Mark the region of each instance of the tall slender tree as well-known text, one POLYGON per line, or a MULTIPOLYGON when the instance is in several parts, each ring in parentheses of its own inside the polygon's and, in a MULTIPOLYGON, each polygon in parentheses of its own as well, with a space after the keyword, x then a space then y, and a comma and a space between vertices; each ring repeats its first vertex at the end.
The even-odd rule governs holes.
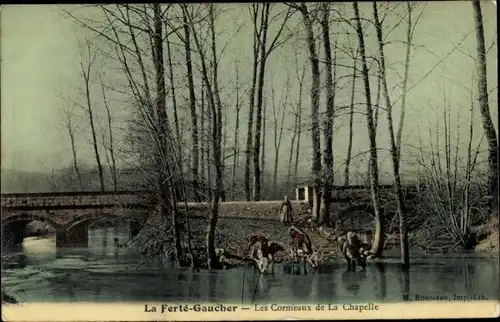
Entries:
POLYGON ((476 37, 476 48, 477 58, 476 65, 478 80, 478 96, 479 108, 482 121, 483 129, 486 135, 488 146, 488 161, 489 165, 488 184, 489 193, 493 199, 490 203, 490 207, 494 205, 498 207, 498 148, 498 138, 490 113, 488 95, 487 75, 485 41, 483 21, 481 6, 481 2, 478 0, 473 0, 472 3, 474 17, 476 37))
POLYGON ((364 87, 367 113, 366 111, 368 134, 370 146, 370 185, 372 202, 375 215, 375 219, 376 223, 374 239, 371 251, 377 256, 381 256, 384 245, 384 220, 380 205, 379 186, 378 157, 376 141, 375 126, 373 118, 373 109, 372 105, 368 69, 367 64, 365 44, 364 34, 359 11, 359 7, 357 2, 353 2, 353 8, 355 16, 356 30, 358 38, 360 55, 362 66, 362 76, 364 87))

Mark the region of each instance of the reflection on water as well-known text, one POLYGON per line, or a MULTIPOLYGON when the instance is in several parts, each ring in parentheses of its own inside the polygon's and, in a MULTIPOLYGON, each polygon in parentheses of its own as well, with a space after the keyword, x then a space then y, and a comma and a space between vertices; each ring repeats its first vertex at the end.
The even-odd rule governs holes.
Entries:
POLYGON ((400 272, 398 258, 389 258, 386 264, 369 263, 366 271, 346 272, 344 261, 340 260, 327 263, 319 268, 318 272, 305 275, 296 275, 285 265, 276 264, 276 276, 262 276, 248 267, 222 271, 207 271, 193 272, 188 269, 178 269, 167 267, 159 260, 145 258, 130 249, 116 246, 114 241, 117 237, 120 245, 126 243, 130 238, 128 226, 107 228, 93 228, 89 230, 89 248, 55 248, 55 237, 40 239, 27 237, 22 246, 4 250, 2 254, 2 285, 8 293, 25 302, 44 301, 175 301, 198 302, 203 301, 240 303, 243 299, 244 303, 295 302, 308 303, 329 302, 359 302, 380 301, 384 302, 401 301, 406 297, 414 298, 416 294, 423 296, 454 294, 462 296, 480 294, 489 299, 499 299, 498 258, 475 254, 442 257, 437 255, 412 258, 412 266, 409 272, 400 272))

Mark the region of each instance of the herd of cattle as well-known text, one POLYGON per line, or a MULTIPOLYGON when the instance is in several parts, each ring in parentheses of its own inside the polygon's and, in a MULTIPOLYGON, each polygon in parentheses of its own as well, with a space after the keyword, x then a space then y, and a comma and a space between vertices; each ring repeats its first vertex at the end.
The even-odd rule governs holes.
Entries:
MULTIPOLYGON (((274 257, 276 253, 285 251, 284 247, 275 242, 267 240, 267 238, 261 235, 252 235, 250 238, 247 251, 248 256, 254 264, 254 269, 258 268, 262 274, 269 271, 274 274, 274 257)), ((312 244, 308 235, 301 229, 293 225, 288 230, 290 241, 289 255, 295 269, 295 264, 302 262, 304 273, 306 273, 306 263, 309 263, 316 270, 319 264, 319 257, 317 252, 313 250, 312 244)), ((347 263, 347 269, 355 271, 356 263, 364 269, 366 268, 366 259, 374 255, 370 251, 370 245, 361 241, 355 232, 349 230, 345 235, 337 237, 340 244, 341 251, 347 263)), ((280 221, 285 224, 289 224, 293 223, 293 219, 292 215, 293 211, 291 203, 285 195, 279 214, 280 221)))
MULTIPOLYGON (((270 241, 263 235, 258 234, 250 236, 247 250, 251 261, 255 263, 254 268, 258 268, 261 273, 274 273, 274 258, 276 253, 285 251, 285 248, 276 242, 270 241)), ((295 226, 291 226, 288 230, 290 240, 289 247, 289 254, 293 264, 302 263, 304 272, 306 274, 306 263, 309 263, 313 269, 317 269, 319 262, 318 253, 313 249, 311 241, 308 235, 301 229, 295 226)), ((357 263, 364 270, 366 267, 366 259, 374 254, 369 251, 370 246, 362 242, 355 232, 349 231, 344 235, 337 238, 341 246, 341 251, 347 263, 348 269, 354 271, 357 263)))

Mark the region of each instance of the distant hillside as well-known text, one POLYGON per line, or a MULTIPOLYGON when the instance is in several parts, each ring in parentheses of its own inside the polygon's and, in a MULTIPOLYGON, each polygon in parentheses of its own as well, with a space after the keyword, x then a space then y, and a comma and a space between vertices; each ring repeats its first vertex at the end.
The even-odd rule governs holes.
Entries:
POLYGON ((1 169, 1 193, 32 192, 51 191, 50 174, 39 172, 32 172, 15 170, 7 169, 1 169))
MULTIPOLYGON (((70 191, 95 191, 99 190, 99 182, 97 170, 92 169, 81 169, 83 189, 79 187, 77 178, 74 172, 71 168, 64 168, 56 170, 52 173, 35 172, 18 170, 6 169, 1 169, 1 193, 28 193, 47 192, 70 191)), ((118 190, 124 190, 137 189, 140 179, 138 173, 130 170, 121 170, 118 174, 118 190)), ((113 186, 109 171, 104 171, 106 190, 112 190, 113 186)))

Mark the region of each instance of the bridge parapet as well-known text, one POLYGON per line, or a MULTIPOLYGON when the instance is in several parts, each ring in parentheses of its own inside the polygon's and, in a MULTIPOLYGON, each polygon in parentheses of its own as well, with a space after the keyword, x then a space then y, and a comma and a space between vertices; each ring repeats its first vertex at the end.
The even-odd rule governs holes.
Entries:
MULTIPOLYGON (((356 185, 350 186, 333 186, 332 197, 335 200, 348 201, 346 200, 354 201, 358 200, 360 201, 372 199, 371 198, 370 186, 356 185)), ((307 201, 311 200, 314 193, 314 189, 312 186, 296 187, 296 199, 300 201, 307 201)), ((379 185, 379 193, 382 198, 396 195, 395 194, 395 188, 391 185, 379 185)), ((415 185, 407 185, 403 186, 403 196, 413 196, 417 193, 418 189, 415 185)))
POLYGON ((118 207, 122 206, 124 207, 141 204, 143 200, 143 194, 134 192, 122 193, 84 193, 60 194, 56 193, 52 194, 45 193, 41 194, 3 194, 1 197, 1 206, 3 209, 28 208, 58 208, 65 207, 69 208, 76 207, 111 207, 109 206, 118 207))

